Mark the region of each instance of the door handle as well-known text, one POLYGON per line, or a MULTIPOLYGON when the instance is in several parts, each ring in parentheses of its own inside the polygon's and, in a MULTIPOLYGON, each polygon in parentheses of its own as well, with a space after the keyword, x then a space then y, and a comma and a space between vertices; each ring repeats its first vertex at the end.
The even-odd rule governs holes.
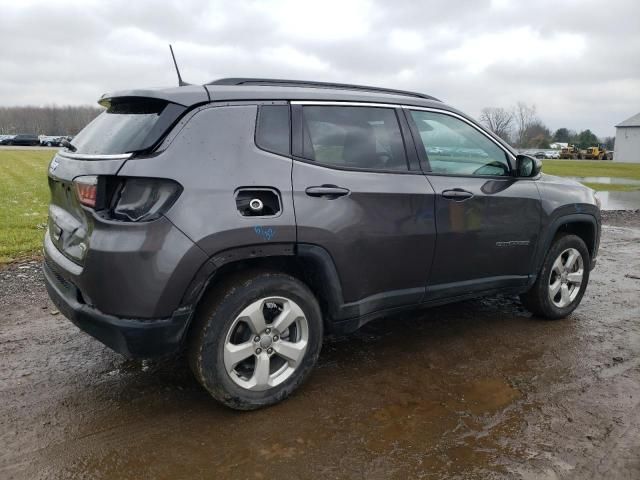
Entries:
POLYGON ((446 190, 442 192, 442 196, 445 198, 457 201, 463 201, 473 197, 472 193, 462 189, 455 189, 451 190, 446 190))
POLYGON ((323 185, 321 186, 313 186, 306 188, 305 192, 308 196, 317 197, 324 197, 332 199, 347 195, 351 192, 347 189, 333 185, 323 185))

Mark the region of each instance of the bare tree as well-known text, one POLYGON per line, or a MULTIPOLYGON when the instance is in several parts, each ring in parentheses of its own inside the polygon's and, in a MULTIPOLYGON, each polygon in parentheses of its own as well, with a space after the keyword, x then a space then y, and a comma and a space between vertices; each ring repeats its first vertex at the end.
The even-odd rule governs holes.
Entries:
POLYGON ((532 125, 539 122, 536 115, 536 109, 535 105, 529 106, 523 102, 518 102, 515 107, 514 116, 516 127, 516 142, 518 147, 522 147, 526 146, 527 140, 527 133, 532 125))
POLYGON ((75 135, 88 123, 96 117, 103 109, 91 106, 53 106, 42 107, 31 106, 17 107, 0 107, 0 134, 9 134, 26 133, 52 135, 75 135))
POLYGON ((519 147, 530 148, 538 148, 542 149, 550 147, 550 142, 552 138, 550 130, 539 120, 536 119, 528 126, 523 136, 523 143, 519 147))
POLYGON ((505 141, 509 141, 513 127, 514 116, 513 112, 507 110, 501 107, 485 107, 481 113, 480 120, 486 127, 505 141))

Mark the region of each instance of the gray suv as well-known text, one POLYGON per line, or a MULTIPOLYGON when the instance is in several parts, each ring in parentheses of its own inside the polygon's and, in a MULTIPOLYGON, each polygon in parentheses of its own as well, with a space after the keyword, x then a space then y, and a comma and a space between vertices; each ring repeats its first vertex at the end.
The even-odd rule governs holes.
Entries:
POLYGON ((585 291, 599 246, 600 212, 594 191, 575 182, 540 173, 541 161, 518 153, 467 115, 430 96, 411 92, 342 84, 242 78, 217 80, 207 85, 107 93, 98 102, 107 109, 54 156, 49 168, 50 201, 48 230, 44 242, 46 287, 54 303, 72 322, 119 353, 139 357, 154 357, 186 349, 195 376, 216 400, 236 409, 252 409, 280 402, 303 382, 317 361, 325 332, 348 333, 381 315, 498 293, 520 295, 525 306, 537 316, 553 319, 565 317, 577 307, 585 291))

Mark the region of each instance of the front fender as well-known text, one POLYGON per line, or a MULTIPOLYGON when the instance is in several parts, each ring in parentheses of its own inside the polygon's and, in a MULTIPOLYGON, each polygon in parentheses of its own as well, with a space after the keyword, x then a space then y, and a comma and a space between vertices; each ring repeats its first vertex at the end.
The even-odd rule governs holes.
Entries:
POLYGON ((549 221, 542 234, 536 254, 534 263, 536 276, 542 267, 544 260, 553 240, 561 228, 570 228, 583 225, 588 227, 594 243, 586 245, 589 249, 591 257, 591 262, 590 269, 593 269, 595 265, 595 258, 598 252, 601 226, 599 210, 595 207, 590 205, 584 205, 580 208, 588 209, 590 213, 566 213, 561 211, 557 212, 549 221), (593 209, 587 207, 593 207, 593 209))

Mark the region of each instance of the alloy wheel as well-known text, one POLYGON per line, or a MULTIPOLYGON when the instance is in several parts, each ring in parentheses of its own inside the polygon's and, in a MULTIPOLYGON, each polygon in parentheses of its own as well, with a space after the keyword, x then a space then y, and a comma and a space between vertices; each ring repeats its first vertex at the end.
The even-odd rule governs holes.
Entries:
POLYGON ((299 305, 292 300, 284 297, 267 297, 255 301, 245 308, 236 318, 229 329, 225 340, 223 357, 225 369, 234 383, 247 390, 263 391, 281 384, 291 376, 302 362, 307 348, 309 337, 309 328, 307 318, 299 305))
POLYGON ((584 264, 582 256, 579 251, 574 248, 570 248, 563 251, 557 258, 552 266, 549 278, 548 287, 549 297, 552 303, 557 307, 562 308, 566 307, 574 301, 580 290, 584 275, 584 264))

